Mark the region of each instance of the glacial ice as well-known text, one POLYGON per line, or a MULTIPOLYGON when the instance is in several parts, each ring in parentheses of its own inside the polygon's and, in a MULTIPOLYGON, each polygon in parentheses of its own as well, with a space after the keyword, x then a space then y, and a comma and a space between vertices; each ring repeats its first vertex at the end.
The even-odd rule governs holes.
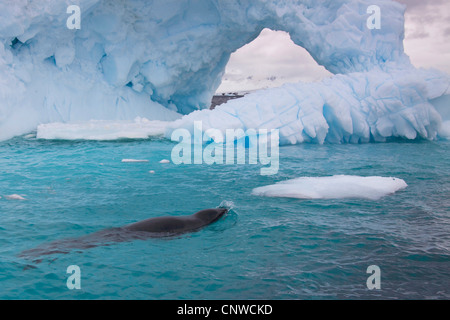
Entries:
MULTIPOLYGON (((168 121, 166 133, 167 138, 177 128, 192 128, 193 122, 203 120, 203 129, 279 129, 282 144, 307 142, 356 143, 387 140, 392 137, 436 139, 449 136, 450 77, 438 71, 417 69, 410 62, 403 48, 404 26, 404 6, 391 0, 342 0, 326 1, 298 0, 294 1, 274 0, 81 0, 69 2, 80 6, 82 15, 81 30, 69 30, 66 25, 68 1, 48 0, 0 0, 0 141, 38 129, 38 137, 53 139, 105 139, 122 138, 119 128, 128 125, 127 137, 152 135, 153 131, 147 134, 138 125, 129 124, 137 117, 151 121, 168 121), (317 83, 289 84, 279 88, 255 92, 242 99, 231 101, 213 111, 206 110, 220 82, 231 53, 255 39, 264 28, 287 31, 296 45, 304 47, 318 63, 336 75, 317 83), (367 26, 367 8, 375 3, 382 9, 382 26, 380 30, 370 30, 367 26), (116 122, 112 134, 105 124, 97 120, 116 122)), ((158 130, 159 124, 151 123, 158 130)))
POLYGON ((280 144, 315 143, 350 143, 385 142, 388 138, 395 137, 409 139, 423 138, 432 140, 448 136, 448 124, 442 121, 443 117, 432 104, 432 100, 445 94, 449 84, 449 77, 436 71, 408 68, 387 72, 377 69, 367 72, 340 74, 317 83, 297 84, 287 84, 282 87, 254 92, 241 99, 230 101, 212 111, 206 110, 194 112, 170 124, 166 134, 169 138, 173 129, 183 127, 192 131, 194 122, 202 120, 203 130, 214 128, 224 131, 230 128, 280 129, 280 144))
POLYGON ((285 181, 275 184, 254 189, 252 194, 257 196, 295 198, 300 199, 351 199, 356 198, 361 199, 378 200, 383 197, 404 189, 408 186, 403 179, 384 177, 366 177, 338 175, 340 176, 320 177, 304 177, 285 181))

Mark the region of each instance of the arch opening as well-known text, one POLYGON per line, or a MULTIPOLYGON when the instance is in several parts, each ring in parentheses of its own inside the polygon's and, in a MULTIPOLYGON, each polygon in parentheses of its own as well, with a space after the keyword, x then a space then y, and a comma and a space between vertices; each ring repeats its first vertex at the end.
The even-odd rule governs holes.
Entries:
POLYGON ((216 91, 216 96, 227 95, 241 95, 251 91, 269 88, 278 87, 286 83, 309 82, 319 81, 333 75, 324 67, 319 65, 313 58, 306 49, 294 43, 288 33, 284 31, 275 31, 265 27, 256 39, 240 48, 232 54, 224 73, 220 87, 216 91))

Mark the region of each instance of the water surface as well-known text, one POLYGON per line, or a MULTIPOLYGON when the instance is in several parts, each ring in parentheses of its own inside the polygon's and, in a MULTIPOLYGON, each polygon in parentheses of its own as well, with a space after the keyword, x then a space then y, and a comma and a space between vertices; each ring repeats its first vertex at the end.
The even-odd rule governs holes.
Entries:
POLYGON ((260 166, 244 165, 228 165, 218 166, 161 164, 161 159, 169 159, 174 144, 162 139, 110 142, 83 142, 45 141, 22 137, 0 143, 0 299, 390 299, 450 299, 450 142, 400 142, 360 145, 302 145, 281 147, 280 172, 274 176, 260 176, 260 166), (121 243, 46 257, 38 264, 18 256, 21 252, 55 240, 83 236, 106 228, 117 227, 152 217, 191 214, 203 209, 218 206, 225 201, 233 204, 233 211, 224 219, 198 232, 174 238, 121 243), (398 177, 406 181, 409 188, 376 201, 351 199, 343 200, 302 200, 283 198, 265 198, 250 195, 254 188, 298 177, 342 175, 398 177), (381 290, 367 290, 367 267, 377 265, 382 269, 381 290), (78 265, 81 270, 81 290, 69 290, 66 285, 69 265, 78 265), (122 159, 146 159, 148 163, 121 163, 122 159), (9 200, 5 197, 14 194, 22 195, 26 200, 9 200))

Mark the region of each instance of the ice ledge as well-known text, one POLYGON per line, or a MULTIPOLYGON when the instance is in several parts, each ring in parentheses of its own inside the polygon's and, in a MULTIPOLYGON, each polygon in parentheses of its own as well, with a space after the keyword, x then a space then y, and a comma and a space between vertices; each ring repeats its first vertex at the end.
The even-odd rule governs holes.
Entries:
POLYGON ((201 121, 203 130, 218 129, 225 133, 227 129, 278 129, 280 133, 280 144, 317 143, 355 143, 384 142, 391 138, 415 139, 419 138, 432 140, 448 137, 448 127, 447 116, 450 105, 446 104, 449 97, 445 95, 450 83, 450 76, 435 70, 416 69, 410 68, 392 70, 388 73, 379 69, 375 69, 367 72, 338 75, 317 83, 288 84, 279 88, 263 90, 251 93, 241 99, 233 100, 212 110, 197 111, 170 124, 165 137, 170 138, 173 131, 181 127, 193 132, 194 122, 201 121), (435 107, 436 101, 440 101, 441 107, 435 107))

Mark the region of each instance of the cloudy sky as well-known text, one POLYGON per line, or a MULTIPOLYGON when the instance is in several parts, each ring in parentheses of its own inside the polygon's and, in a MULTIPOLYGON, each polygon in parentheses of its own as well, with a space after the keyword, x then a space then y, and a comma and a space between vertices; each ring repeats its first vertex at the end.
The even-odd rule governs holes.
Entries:
MULTIPOLYGON (((240 49, 231 57, 221 86, 217 92, 230 92, 251 90, 282 85, 283 83, 300 81, 309 82, 318 80, 331 76, 329 72, 315 62, 306 50, 294 44, 286 32, 276 32, 265 29, 256 40, 240 49)), ((412 62, 416 67, 437 68, 450 74, 450 0, 395 0, 407 5, 405 33, 405 51, 410 57, 412 62)))

